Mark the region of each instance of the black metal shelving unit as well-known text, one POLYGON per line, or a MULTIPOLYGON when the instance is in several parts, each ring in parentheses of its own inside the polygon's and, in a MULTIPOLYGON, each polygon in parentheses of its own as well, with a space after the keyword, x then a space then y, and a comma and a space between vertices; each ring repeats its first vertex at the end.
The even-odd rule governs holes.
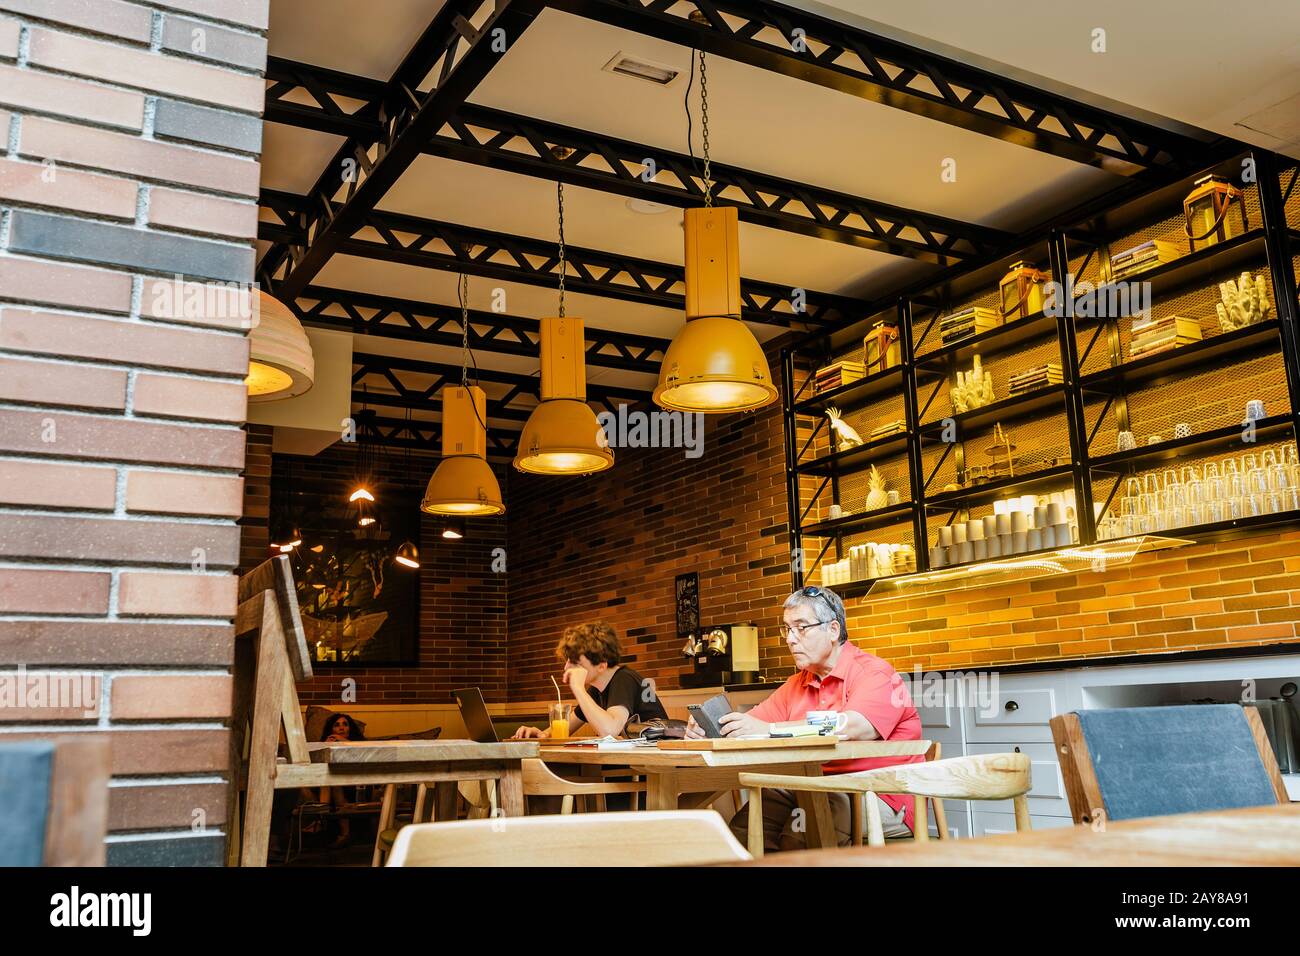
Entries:
MULTIPOLYGON (((1242 424, 1219 427, 1121 452, 1093 452, 1097 432, 1109 412, 1120 429, 1130 429, 1128 395, 1167 386, 1181 376, 1280 354, 1290 409, 1255 422, 1254 442, 1294 439, 1300 434, 1300 311, 1293 255, 1300 255, 1300 221, 1287 223, 1283 175, 1291 176, 1291 162, 1264 151, 1252 153, 1260 219, 1240 234, 1119 280, 1148 283, 1153 304, 1204 286, 1238 270, 1263 271, 1270 277, 1274 312, 1264 321, 1140 358, 1125 357, 1117 317, 1075 316, 1073 307, 1052 308, 951 343, 936 345, 939 318, 954 306, 992 291, 1009 264, 1020 258, 1045 263, 1059 289, 1070 289, 1077 274, 1094 267, 1092 290, 1107 294, 1109 254, 1138 231, 1157 226, 1178 208, 1168 205, 1189 190, 1195 175, 1133 196, 1080 222, 1064 224, 1027 249, 942 274, 931 287, 874 307, 867 316, 829 331, 809 336, 783 351, 787 466, 792 550, 802 556, 805 537, 825 539, 815 560, 791 562, 796 583, 833 548, 842 559, 846 537, 871 530, 910 525, 919 571, 929 570, 929 526, 1004 497, 1072 486, 1081 542, 1097 542, 1092 504, 1108 508, 1122 477, 1169 461, 1231 451, 1242 445, 1242 424), (929 490, 950 454, 959 475, 966 473, 964 441, 997 422, 1002 424, 1062 413, 1069 439, 1069 461, 1051 460, 1021 473, 947 490, 929 490), (1058 344, 1063 383, 1004 398, 964 413, 937 416, 930 410, 948 379, 977 353, 986 359, 1026 348, 1045 348, 1052 339, 1058 344), (898 325, 902 364, 821 394, 813 394, 811 374, 796 393, 796 367, 809 372, 845 354, 875 321, 888 314, 898 325), (894 506, 817 521, 805 520, 828 485, 838 502, 840 481, 903 454, 913 499, 894 506), (829 454, 807 458, 826 422, 823 411, 832 405, 844 413, 901 398, 906 431, 840 450, 832 433, 829 454), (925 454, 955 430, 956 438, 927 476, 925 454), (795 439, 798 423, 814 416, 822 418, 802 446, 795 439), (1104 368, 1083 371, 1095 347, 1108 354, 1104 368), (801 478, 820 481, 808 502, 803 501, 801 478), (1089 401, 1106 402, 1094 426, 1089 426, 1089 401), (1093 477, 1114 486, 1094 497, 1093 477)), ((1170 530, 1175 536, 1209 540, 1246 529, 1300 521, 1300 510, 1170 530)), ((865 595, 874 579, 835 585, 845 598, 865 595)), ((1241 157, 1232 157, 1208 171, 1241 170, 1241 157)))

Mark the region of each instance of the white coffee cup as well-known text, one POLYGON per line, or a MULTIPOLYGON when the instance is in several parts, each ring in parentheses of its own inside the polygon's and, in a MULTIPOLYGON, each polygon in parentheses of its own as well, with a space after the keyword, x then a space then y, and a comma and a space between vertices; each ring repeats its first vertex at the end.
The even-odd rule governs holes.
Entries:
POLYGON ((815 725, 824 728, 823 733, 828 734, 839 734, 847 724, 848 714, 841 712, 825 710, 821 711, 806 711, 806 722, 811 725, 815 725))

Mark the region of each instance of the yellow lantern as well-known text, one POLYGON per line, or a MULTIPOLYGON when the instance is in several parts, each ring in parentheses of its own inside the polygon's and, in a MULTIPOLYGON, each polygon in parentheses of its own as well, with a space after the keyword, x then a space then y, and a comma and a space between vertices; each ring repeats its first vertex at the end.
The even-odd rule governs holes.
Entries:
POLYGON ((1248 231, 1249 225, 1242 192, 1220 177, 1208 175, 1194 183, 1194 188, 1184 200, 1184 231, 1189 241, 1190 251, 1196 251, 1196 243, 1200 242, 1207 247, 1248 231), (1233 202, 1236 202, 1240 218, 1241 233, 1235 233, 1229 214, 1233 202))
POLYGON ((1008 322, 1024 318, 1042 312, 1044 307, 1044 286, 1049 278, 1048 274, 1025 262, 1021 261, 1014 264, 1000 282, 1001 310, 1004 320, 1008 322))

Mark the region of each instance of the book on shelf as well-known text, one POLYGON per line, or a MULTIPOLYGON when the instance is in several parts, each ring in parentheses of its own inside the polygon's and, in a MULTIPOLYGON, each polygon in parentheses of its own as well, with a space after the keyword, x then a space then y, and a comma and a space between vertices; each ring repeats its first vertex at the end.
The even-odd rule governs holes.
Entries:
POLYGON ((1047 363, 1014 375, 1009 379, 1009 389, 1012 396, 1018 395, 1051 385, 1061 384, 1064 380, 1060 363, 1047 363))
POLYGON ((814 391, 819 394, 859 380, 865 376, 865 367, 862 362, 848 361, 841 361, 818 370, 814 377, 814 391))
POLYGON ((1176 316, 1168 316, 1163 318, 1138 320, 1133 323, 1129 351, 1131 357, 1135 358, 1156 353, 1202 340, 1201 326, 1197 320, 1176 316))
POLYGON ((891 435, 902 433, 906 431, 906 425, 904 421, 900 419, 886 423, 872 430, 870 434, 870 440, 876 440, 891 435))
POLYGON ((939 318, 939 331, 942 342, 946 345, 989 330, 1003 324, 1003 317, 999 312, 993 309, 981 307, 971 307, 939 318))
POLYGON ((1183 255, 1181 244, 1170 240, 1153 239, 1110 256, 1111 281, 1117 281, 1160 264, 1172 261, 1183 255))

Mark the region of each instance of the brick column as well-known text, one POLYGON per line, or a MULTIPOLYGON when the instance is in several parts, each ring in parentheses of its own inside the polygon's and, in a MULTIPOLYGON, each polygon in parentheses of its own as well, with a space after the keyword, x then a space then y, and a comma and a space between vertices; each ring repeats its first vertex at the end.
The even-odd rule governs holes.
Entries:
POLYGON ((175 275, 193 283, 251 283, 253 276, 268 0, 168 0, 164 7, 118 0, 0 0, 0 741, 56 734, 103 734, 112 740, 109 864, 219 864, 224 857, 230 673, 243 489, 247 317, 229 312, 230 299, 166 296, 175 275))

